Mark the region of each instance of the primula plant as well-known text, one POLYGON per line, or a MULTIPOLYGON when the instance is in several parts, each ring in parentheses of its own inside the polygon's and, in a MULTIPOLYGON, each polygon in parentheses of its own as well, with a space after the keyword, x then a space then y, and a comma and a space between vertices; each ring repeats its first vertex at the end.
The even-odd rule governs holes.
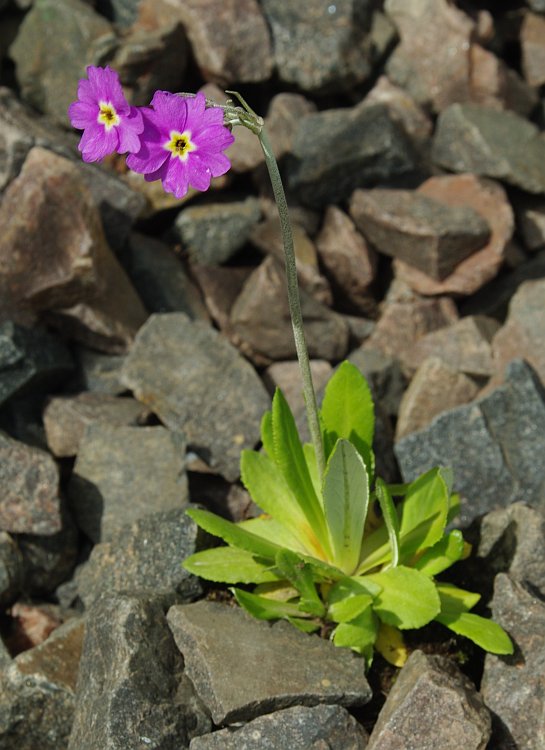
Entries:
POLYGON ((125 98, 116 72, 91 66, 78 88, 78 100, 68 109, 72 124, 84 132, 79 146, 85 161, 96 161, 108 154, 128 152, 127 166, 150 180, 161 180, 165 190, 181 199, 190 186, 203 191, 209 188, 211 178, 225 173, 231 165, 223 152, 234 140, 229 128, 241 124, 256 133, 263 149, 279 213, 285 252, 287 290, 297 354, 301 371, 311 442, 303 444, 285 398, 278 389, 261 425, 262 450, 241 453, 241 478, 263 515, 235 524, 201 508, 187 511, 199 526, 227 543, 189 556, 183 563, 187 570, 208 580, 235 585, 232 589, 238 603, 256 617, 267 620, 284 618, 303 631, 328 633, 337 646, 350 647, 371 662, 375 649, 397 666, 407 658, 401 631, 422 627, 435 620, 494 654, 510 654, 514 649, 508 636, 498 624, 470 612, 480 596, 435 578, 468 553, 461 531, 448 529, 460 503, 453 491, 450 470, 434 468, 409 484, 390 485, 376 475, 373 449, 374 409, 369 387, 358 369, 347 361, 340 365, 328 385, 319 411, 313 389, 298 292, 296 266, 288 209, 277 165, 261 120, 236 93, 241 106, 230 103, 222 107, 207 102, 203 95, 178 95, 158 90, 147 108, 130 107, 125 98))

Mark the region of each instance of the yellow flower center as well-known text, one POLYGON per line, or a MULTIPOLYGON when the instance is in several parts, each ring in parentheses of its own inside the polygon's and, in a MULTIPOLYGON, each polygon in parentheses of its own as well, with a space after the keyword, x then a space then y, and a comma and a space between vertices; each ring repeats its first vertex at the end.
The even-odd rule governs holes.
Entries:
POLYGON ((108 102, 101 101, 99 104, 99 114, 97 119, 99 123, 103 124, 108 131, 113 127, 119 125, 120 119, 113 105, 108 102))
POLYGON ((174 157, 178 157, 181 161, 185 161, 188 157, 189 153, 197 148, 195 144, 191 140, 191 133, 187 131, 180 133, 176 131, 171 131, 170 136, 170 141, 163 145, 164 147, 171 152, 174 157))

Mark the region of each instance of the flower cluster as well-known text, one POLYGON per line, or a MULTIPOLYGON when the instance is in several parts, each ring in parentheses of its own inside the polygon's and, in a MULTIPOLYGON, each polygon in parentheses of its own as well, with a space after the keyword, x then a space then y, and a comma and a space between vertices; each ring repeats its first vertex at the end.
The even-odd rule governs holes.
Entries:
POLYGON ((78 100, 70 105, 68 112, 71 123, 74 127, 83 131, 79 146, 84 162, 95 162, 112 153, 128 153, 127 166, 134 171, 143 174, 147 181, 161 180, 165 190, 180 199, 187 193, 189 186, 201 191, 209 189, 211 178, 225 174, 230 167, 230 162, 223 152, 235 139, 223 123, 223 112, 221 108, 206 108, 205 96, 200 92, 194 97, 184 97, 162 91, 155 92, 149 107, 136 107, 129 105, 124 95, 117 72, 108 67, 104 68, 89 66, 87 70, 88 79, 80 79, 78 87, 78 100))

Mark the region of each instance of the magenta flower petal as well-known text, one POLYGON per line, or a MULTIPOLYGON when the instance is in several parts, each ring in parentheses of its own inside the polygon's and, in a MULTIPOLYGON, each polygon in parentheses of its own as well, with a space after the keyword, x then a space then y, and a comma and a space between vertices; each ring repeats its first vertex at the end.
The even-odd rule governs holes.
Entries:
POLYGON ((75 101, 70 106, 68 112, 70 120, 73 126, 79 129, 85 129, 89 123, 95 121, 98 115, 98 111, 96 105, 93 103, 85 101, 75 101))
POLYGON ((79 148, 82 153, 82 157, 84 161, 89 162, 99 161, 107 155, 117 151, 119 137, 116 130, 105 131, 103 127, 96 123, 85 129, 79 144, 79 148))
POLYGON ((135 107, 131 107, 128 115, 124 120, 124 127, 119 129, 119 150, 121 153, 128 152, 133 153, 140 150, 140 136, 144 128, 142 113, 135 107))
POLYGON ((143 119, 143 130, 140 136, 140 149, 135 153, 130 153, 127 158, 127 166, 134 171, 140 173, 147 174, 155 172, 166 162, 169 157, 169 153, 164 147, 164 143, 168 136, 161 133, 155 123, 156 115, 152 110, 144 109, 141 112, 143 119))
POLYGON ((183 162, 177 158, 173 158, 169 160, 167 175, 162 181, 163 186, 166 192, 172 193, 175 197, 179 199, 185 196, 189 188, 189 176, 187 162, 183 162))

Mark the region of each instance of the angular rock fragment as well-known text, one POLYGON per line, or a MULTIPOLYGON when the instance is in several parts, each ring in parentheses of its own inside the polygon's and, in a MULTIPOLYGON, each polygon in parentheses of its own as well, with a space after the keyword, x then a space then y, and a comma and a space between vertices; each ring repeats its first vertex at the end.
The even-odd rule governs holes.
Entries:
POLYGON ((472 44, 470 50, 470 101, 479 104, 500 109, 512 110, 523 117, 529 116, 538 102, 537 92, 512 68, 488 49, 478 44, 472 44))
POLYGON ((241 267, 201 265, 193 263, 191 267, 191 273, 199 285, 208 312, 221 331, 229 335, 230 331, 230 315, 231 309, 242 289, 245 282, 255 268, 245 266, 241 267))
MULTIPOLYGON (((282 361, 274 363, 267 368, 263 374, 263 380, 273 395, 276 388, 280 388, 292 412, 296 417, 304 412, 305 408, 300 367, 296 361, 282 361)), ((315 360, 310 360, 310 368, 314 386, 316 392, 322 391, 332 374, 332 365, 325 360, 315 360)))
POLYGON ((487 222, 469 206, 447 206, 418 192, 397 190, 374 189, 369 191, 357 190, 351 198, 350 212, 361 233, 381 252, 404 261, 436 280, 440 281, 450 274, 458 264, 476 250, 480 249, 489 240, 490 232, 487 222))
POLYGON ((140 331, 124 366, 123 380, 139 400, 150 406, 170 429, 183 431, 189 444, 210 466, 231 481, 238 477, 240 453, 243 448, 253 448, 259 439, 259 426, 262 415, 269 407, 269 398, 255 371, 226 340, 210 326, 199 321, 192 321, 182 313, 154 314, 140 331))
POLYGON ((172 432, 161 426, 139 427, 123 426, 96 422, 88 426, 81 441, 78 455, 68 489, 71 504, 78 526, 95 542, 108 540, 125 524, 155 512, 185 507, 188 500, 187 477, 185 471, 186 438, 180 433, 172 432))
POLYGON ((8 606, 13 603, 19 594, 22 586, 23 578, 23 563, 22 556, 14 539, 4 531, 0 531, 0 607, 8 606))
POLYGON ((545 18, 533 13, 526 13, 522 22, 520 44, 521 42, 522 68, 526 81, 532 86, 538 87, 545 83, 545 18))
POLYGON ((113 355, 107 354, 82 347, 76 347, 76 357, 79 368, 79 384, 83 390, 115 396, 125 392, 126 388, 121 381, 121 371, 124 360, 123 355, 113 355))
POLYGON ((345 706, 364 705, 370 698, 370 690, 365 678, 361 660, 354 654, 314 635, 303 634, 288 623, 279 622, 272 625, 254 619, 240 609, 208 601, 201 601, 193 604, 171 607, 167 618, 176 643, 184 657, 186 673, 209 710, 215 725, 253 719, 262 714, 296 705, 337 704, 345 706))
POLYGON ((316 104, 300 94, 289 92, 282 92, 272 97, 265 121, 265 125, 277 161, 291 152, 294 140, 300 120, 308 114, 316 112, 316 104))
POLYGON ((462 674, 454 664, 443 657, 426 655, 421 651, 414 651, 399 674, 380 713, 369 741, 368 750, 406 750, 410 748, 439 747, 445 750, 455 750, 462 747, 468 750, 485 750, 490 737, 491 727, 490 714, 469 678, 462 674))
POLYGON ((516 203, 515 206, 518 222, 518 228, 522 236, 525 248, 530 251, 535 251, 545 247, 545 201, 542 199, 529 199, 526 197, 521 201, 516 203))

